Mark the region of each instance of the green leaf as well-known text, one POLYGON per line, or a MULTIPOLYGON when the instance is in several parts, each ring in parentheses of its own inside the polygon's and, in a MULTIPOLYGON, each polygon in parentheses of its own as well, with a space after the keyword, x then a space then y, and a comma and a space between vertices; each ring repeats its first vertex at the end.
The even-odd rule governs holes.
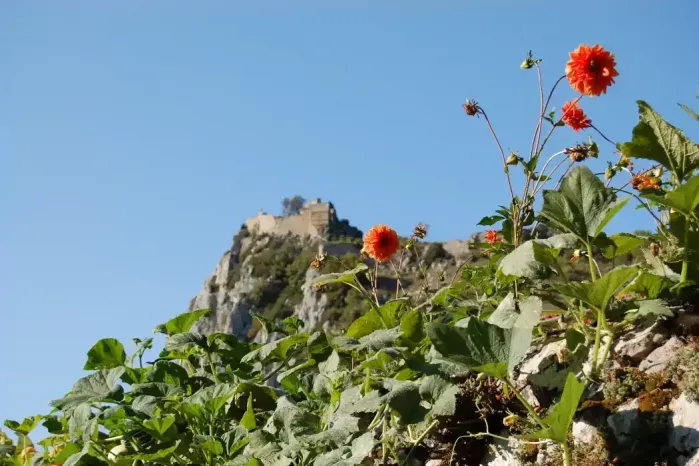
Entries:
POLYGON ((390 391, 382 397, 382 401, 388 404, 388 406, 398 414, 402 422, 406 424, 414 424, 422 421, 427 413, 426 409, 420 405, 421 401, 419 384, 409 381, 400 381, 389 379, 385 382, 390 391))
POLYGON ((372 308, 363 316, 353 322, 346 333, 347 337, 358 339, 380 329, 389 329, 395 327, 398 323, 397 314, 407 303, 407 299, 400 299, 387 302, 377 309, 372 308))
POLYGON ((644 101, 638 101, 640 121, 632 131, 632 140, 623 144, 620 149, 625 156, 656 161, 675 174, 678 179, 682 180, 699 167, 699 146, 686 137, 683 132, 667 122, 644 101))
POLYGON ((611 219, 620 209, 626 201, 615 205, 616 196, 590 169, 585 166, 578 166, 563 180, 559 191, 545 191, 543 208, 540 215, 551 225, 556 228, 575 235, 585 241, 589 241, 597 236, 611 219))
POLYGON ((673 191, 668 192, 665 196, 660 196, 656 194, 646 193, 642 193, 643 197, 650 199, 658 203, 674 209, 686 216, 691 216, 699 205, 699 176, 694 176, 685 183, 673 191))
POLYGON ((489 323, 497 325, 503 328, 511 328, 516 327, 532 329, 539 324, 539 320, 543 307, 543 303, 541 299, 535 296, 530 296, 522 300, 517 307, 513 293, 509 293, 498 306, 495 311, 487 320, 489 323))
POLYGON ((143 424, 144 429, 159 441, 166 441, 176 439, 178 435, 177 429, 174 425, 175 419, 175 415, 169 415, 161 418, 152 418, 144 421, 143 424))
POLYGON ((481 219, 478 223, 477 225, 484 226, 491 226, 505 219, 505 217, 498 215, 495 215, 491 216, 486 216, 481 219))
POLYGON ((236 386, 229 384, 219 384, 203 388, 184 400, 186 403, 203 405, 210 413, 216 413, 232 398, 236 391, 236 386))
POLYGON ((254 430, 257 426, 255 415, 253 409, 253 396, 249 394, 247 401, 247 408, 243 416, 240 421, 240 425, 249 431, 254 430))
POLYGON ((194 324, 202 318, 208 316, 213 311, 210 309, 202 309, 184 313, 171 319, 164 324, 159 325, 154 329, 154 333, 162 333, 170 336, 175 334, 189 332, 194 324))
POLYGON ((165 352, 180 352, 184 353, 196 347, 204 349, 208 349, 208 343, 207 339, 204 335, 197 333, 178 333, 168 337, 164 350, 165 352))
POLYGON ((122 401, 124 392, 123 387, 116 383, 124 372, 123 366, 106 370, 101 370, 78 380, 74 385, 70 394, 59 400, 52 401, 51 405, 61 410, 65 410, 73 408, 85 402, 112 401, 122 401))
POLYGON ((452 416, 456 411, 456 399, 460 391, 459 387, 437 376, 428 376, 421 381, 419 391, 422 398, 428 400, 431 404, 431 408, 427 416, 429 417, 438 416, 452 416))
POLYGON ((391 329, 385 329, 377 330, 370 334, 359 339, 359 344, 356 349, 361 350, 377 351, 386 347, 393 346, 400 336, 400 331, 399 326, 391 329))
POLYGON ((656 299, 650 299, 648 300, 644 300, 639 302, 638 314, 642 316, 654 315, 656 316, 673 317, 674 315, 667 305, 667 304, 664 300, 656 299))
MULTIPOLYGON (((165 448, 163 448, 151 453, 140 453, 135 455, 131 458, 135 460, 140 460, 141 463, 146 464, 157 464, 161 462, 156 463, 157 460, 162 460, 172 455, 180 446, 179 442, 175 443, 175 444, 165 448)), ((122 466, 127 466, 132 463, 129 461, 122 466)), ((121 462, 117 464, 121 466, 121 462)))
POLYGON ((595 282, 586 282, 562 284, 553 285, 563 294, 572 298, 578 299, 599 310, 606 310, 607 306, 616 293, 638 274, 639 268, 634 266, 632 267, 619 267, 609 272, 595 282))
POLYGON ((126 354, 123 345, 117 339, 111 338, 106 338, 98 341, 87 353, 88 359, 83 369, 88 370, 110 369, 124 365, 126 358, 126 354))
POLYGON ((427 333, 436 350, 445 358, 502 380, 506 377, 523 358, 528 348, 532 338, 531 329, 514 328, 507 329, 473 318, 466 318, 463 326, 450 326, 443 324, 431 324, 427 326, 427 333))
POLYGON ((81 447, 77 443, 67 442, 64 446, 62 450, 57 454, 53 462, 53 463, 61 465, 62 464, 64 465, 71 456, 76 454, 81 451, 81 447))
POLYGON ((419 344, 423 339, 425 335, 424 332, 424 322, 422 314, 419 309, 412 309, 400 318, 400 328, 402 335, 402 340, 408 343, 412 346, 419 344))
POLYGON ((574 353, 577 349, 579 345, 584 345, 586 340, 584 334, 572 328, 568 328, 565 333, 566 343, 567 348, 570 353, 574 353))
POLYGON ((19 434, 28 435, 36 428, 43 418, 44 417, 40 415, 36 415, 24 419, 21 424, 15 421, 10 420, 6 420, 4 423, 5 426, 10 429, 14 432, 19 434))
POLYGON ((548 425, 548 428, 537 431, 525 436, 528 438, 541 439, 550 439, 560 443, 567 442, 568 433, 574 417, 580 399, 583 393, 585 384, 577 379, 573 373, 568 373, 561 399, 550 414, 544 420, 544 424, 548 425))
POLYGON ((651 300, 661 296, 674 285, 673 281, 663 276, 652 274, 646 271, 642 271, 640 275, 624 290, 627 292, 631 292, 640 293, 651 300))
POLYGON ((597 227, 594 233, 593 237, 597 237, 601 234, 603 230, 612 218, 616 216, 623 207, 628 203, 631 198, 627 197, 619 200, 610 207, 605 213, 601 221, 597 227))
POLYGON ((620 233, 611 236, 609 239, 613 242, 611 245, 603 249, 602 254, 603 252, 604 257, 610 260, 617 256, 620 256, 629 253, 644 243, 646 239, 627 233, 620 233))
POLYGON ((557 269, 556 258, 560 250, 554 254, 550 249, 572 248, 577 244, 577 240, 574 234, 562 234, 546 239, 538 239, 526 241, 502 259, 499 270, 504 274, 532 279, 537 279, 545 277, 552 268, 557 269))
POLYGON ((332 273, 323 275, 318 277, 311 282, 311 286, 320 286, 333 283, 354 283, 354 277, 359 273, 368 269, 367 265, 363 263, 357 265, 354 269, 348 271, 337 273, 332 273))
POLYGON ((193 440, 193 444, 203 450, 217 456, 222 455, 224 450, 223 445, 219 440, 212 436, 202 435, 194 435, 193 440))
POLYGON ((149 371, 146 376, 146 381, 151 382, 160 382, 178 386, 184 386, 190 378, 186 370, 181 365, 171 361, 159 360, 152 366, 152 370, 149 371))
POLYGON ((242 358, 242 362, 248 363, 256 360, 265 363, 276 361, 285 361, 291 352, 304 347, 309 337, 308 333, 300 333, 282 338, 266 344, 255 350, 247 354, 242 358))

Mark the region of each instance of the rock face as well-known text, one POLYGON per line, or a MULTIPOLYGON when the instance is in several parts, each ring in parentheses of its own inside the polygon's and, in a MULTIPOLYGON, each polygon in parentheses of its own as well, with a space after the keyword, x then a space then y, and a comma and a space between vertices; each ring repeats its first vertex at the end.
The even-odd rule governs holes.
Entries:
MULTIPOLYGON (((258 335, 259 323, 252 317, 255 313, 279 323, 285 317, 294 316, 302 320, 308 330, 322 327, 345 326, 357 317, 356 313, 361 311, 361 299, 352 296, 349 288, 338 285, 332 289, 319 292, 312 289, 311 282, 322 273, 338 272, 353 268, 360 259, 362 232, 351 226, 347 220, 339 220, 333 204, 316 199, 304 206, 297 215, 279 217, 262 213, 247 220, 233 239, 232 247, 224 253, 214 271, 205 281, 200 291, 190 302, 189 310, 212 309, 212 314, 196 323, 194 330, 206 334, 217 332, 229 333, 243 340, 267 341, 274 336, 258 335), (309 268, 312 260, 325 254, 329 257, 319 271, 309 268)), ((472 257, 467 242, 453 241, 446 247, 440 243, 423 244, 423 261, 429 257, 428 276, 448 275, 457 269, 457 264, 472 257)), ((407 254, 404 260, 403 285, 408 291, 419 289, 422 283, 421 273, 412 254, 407 254)), ((388 267, 379 267, 379 288, 384 288, 386 300, 396 289, 395 272, 388 267)))

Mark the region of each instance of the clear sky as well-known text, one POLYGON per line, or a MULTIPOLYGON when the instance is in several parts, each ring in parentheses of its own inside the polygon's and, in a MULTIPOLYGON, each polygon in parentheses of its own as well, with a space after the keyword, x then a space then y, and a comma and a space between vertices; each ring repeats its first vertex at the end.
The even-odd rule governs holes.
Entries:
MULTIPOLYGON (((473 97, 488 111, 507 150, 528 150, 538 105, 535 73, 518 69, 529 48, 542 58, 546 86, 562 75, 568 52, 581 43, 600 43, 616 54, 620 75, 606 96, 582 102, 593 122, 614 140, 627 139, 637 118, 635 100, 642 98, 694 137, 699 127, 675 106, 678 101, 699 107, 695 98, 699 85, 697 5, 694 1, 613 0, 580 2, 526 1, 299 1, 295 2, 189 1, 7 1, 0 5, 0 337, 0 420, 48 411, 48 401, 62 396, 82 373, 86 350, 101 337, 118 337, 130 348, 130 338, 149 335, 153 326, 184 310, 227 247, 241 223, 260 209, 278 212, 282 197, 295 194, 332 200, 340 214, 365 231, 376 222, 388 223, 406 235, 418 221, 430 223, 432 239, 466 238, 476 230, 476 222, 508 199, 499 158, 483 120, 466 118, 460 104, 473 97)), ((643 214, 628 207, 611 229, 651 226, 643 214)), ((551 148, 585 140, 565 127, 551 148)), ((564 84, 552 102, 557 108, 575 94, 564 84)), ((611 146, 603 146, 602 160, 612 157, 611 146)))

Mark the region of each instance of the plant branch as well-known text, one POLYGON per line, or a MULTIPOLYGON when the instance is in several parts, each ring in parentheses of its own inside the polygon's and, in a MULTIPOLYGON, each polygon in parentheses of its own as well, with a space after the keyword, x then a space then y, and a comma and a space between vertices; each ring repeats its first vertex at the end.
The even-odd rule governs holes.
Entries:
POLYGON ((504 151, 500 142, 487 115, 485 111, 481 109, 481 114, 483 115, 489 129, 497 145, 502 159, 503 165, 506 175, 508 185, 511 197, 514 201, 515 196, 511 181, 504 151))

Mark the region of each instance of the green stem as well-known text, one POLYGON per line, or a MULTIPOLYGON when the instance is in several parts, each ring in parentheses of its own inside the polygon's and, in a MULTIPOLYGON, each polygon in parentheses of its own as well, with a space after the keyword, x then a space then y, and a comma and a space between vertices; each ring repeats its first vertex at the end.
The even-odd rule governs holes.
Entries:
POLYGON ((593 256, 593 251, 592 244, 588 242, 587 244, 587 248, 589 267, 590 271, 591 279, 592 282, 596 281, 597 276, 596 275, 596 269, 593 256))
POLYGON ((405 459, 401 464, 403 465, 407 464, 408 460, 409 460, 414 450, 431 431, 438 423, 435 419, 426 429, 414 442, 412 447, 408 453, 405 459))
POLYGON ((603 311, 598 310, 598 314, 594 347, 592 363, 592 375, 596 374, 597 370, 597 362, 601 341, 601 332, 603 323, 602 322, 605 318, 603 311))
POLYGON ((513 392, 517 398, 524 406, 527 410, 541 427, 545 429, 549 427, 544 423, 542 418, 538 415, 534 409, 523 397, 520 393, 511 382, 507 379, 503 380, 506 384, 513 392))
POLYGON ((689 250, 690 230, 689 226, 690 220, 689 216, 685 216, 685 225, 684 246, 682 266, 681 274, 680 279, 680 283, 685 283, 687 280, 688 271, 689 263, 689 250))
POLYGON ((564 466, 572 466, 572 458, 570 448, 567 441, 562 442, 562 443, 564 459, 564 466))
POLYGON ((208 353, 207 356, 209 360, 209 364, 215 384, 219 384, 219 382, 216 369, 211 356, 211 353, 208 353))
POLYGON ((600 369, 604 367, 607 359, 609 355, 614 338, 613 339, 613 334, 610 333, 608 336, 608 340, 605 344, 601 359, 599 363, 599 367, 600 369))

